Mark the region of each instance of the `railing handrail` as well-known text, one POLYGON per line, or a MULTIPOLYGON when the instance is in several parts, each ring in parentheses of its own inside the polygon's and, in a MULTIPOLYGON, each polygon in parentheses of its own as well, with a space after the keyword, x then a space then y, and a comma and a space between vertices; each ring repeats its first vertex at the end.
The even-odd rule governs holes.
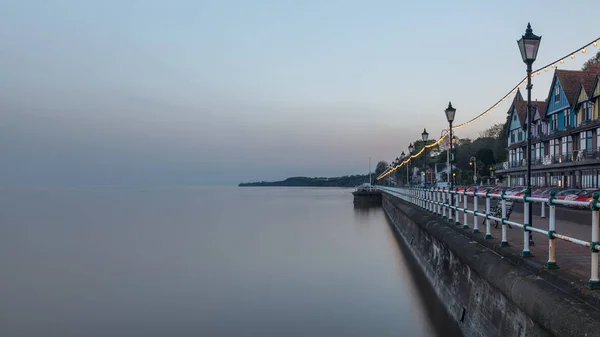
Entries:
POLYGON ((460 191, 456 189, 429 187, 401 187, 379 186, 377 188, 385 191, 432 213, 459 224, 459 212, 463 212, 463 228, 469 228, 467 214, 474 215, 473 233, 479 233, 477 217, 483 217, 486 229, 485 238, 491 239, 490 220, 495 221, 502 224, 502 238, 500 247, 509 246, 506 230, 507 225, 523 228, 523 256, 530 256, 528 233, 534 232, 546 235, 548 239, 549 254, 548 261, 545 266, 549 269, 557 269, 554 240, 558 239, 578 245, 588 247, 592 254, 590 277, 588 285, 591 289, 600 289, 600 280, 598 276, 598 254, 600 250, 600 197, 598 193, 594 193, 590 202, 557 199, 553 192, 549 198, 539 197, 530 197, 528 191, 520 196, 507 194, 504 188, 501 193, 490 193, 489 187, 484 190, 460 191), (592 231, 591 240, 588 241, 562 234, 556 232, 556 205, 587 207, 592 212, 592 231), (545 218, 545 208, 547 203, 549 209, 548 230, 534 227, 527 223, 533 203, 541 203, 542 218, 545 218), (508 208, 509 202, 520 201, 524 204, 523 223, 509 219, 512 207, 508 208), (501 207, 501 215, 497 213, 499 208, 491 209, 491 202, 495 199, 499 199, 498 203, 501 207), (482 213, 478 209, 478 202, 481 198, 485 200, 485 207, 482 213), (468 208, 468 197, 473 197, 472 210, 468 208), (459 206, 462 197, 463 207, 459 206))

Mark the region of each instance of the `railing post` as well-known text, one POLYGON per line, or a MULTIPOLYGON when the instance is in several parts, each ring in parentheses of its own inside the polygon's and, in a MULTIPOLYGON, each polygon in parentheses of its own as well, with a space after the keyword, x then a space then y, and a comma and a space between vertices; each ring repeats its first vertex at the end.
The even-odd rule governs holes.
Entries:
POLYGON ((427 193, 428 197, 429 207, 429 211, 430 213, 434 213, 433 195, 432 188, 429 188, 427 193))
POLYGON ((491 201, 489 196, 490 188, 487 188, 486 191, 486 230, 485 239, 492 239, 490 222, 489 218, 490 212, 490 203, 491 201))
POLYGON ((438 216, 441 215, 440 208, 440 192, 438 188, 435 192, 436 206, 436 213, 438 216))
POLYGON ((527 189, 523 196, 524 209, 523 232, 523 236, 524 240, 523 249, 520 256, 527 257, 532 256, 529 247, 529 232, 526 228, 532 224, 528 223, 529 219, 529 215, 531 210, 531 201, 527 199, 530 197, 531 190, 527 189))
POLYGON ((549 254, 548 260, 544 267, 547 269, 557 269, 559 268, 556 262, 555 253, 555 243, 553 235, 555 232, 555 211, 556 206, 554 205, 555 191, 552 191, 549 200, 549 215, 548 246, 549 250, 548 254, 549 254))
POLYGON ((502 200, 501 199, 502 209, 502 225, 501 230, 502 234, 500 246, 503 247, 507 247, 510 245, 507 241, 506 222, 505 224, 506 218, 507 209, 506 211, 506 201, 505 196, 506 190, 504 189, 503 188, 501 196, 502 200))
POLYGON ((452 207, 454 206, 453 202, 454 194, 452 194, 450 188, 448 191, 448 205, 449 203, 448 212, 448 221, 451 222, 452 222, 452 207))
POLYGON ((458 191, 458 190, 457 186, 455 189, 454 200, 453 206, 454 204, 454 213, 455 223, 456 225, 460 225, 459 217, 459 213, 458 209, 460 205, 460 195, 458 191))
MULTIPOLYGON (((466 189, 464 189, 463 192, 463 204, 464 208, 463 215, 463 226, 465 226, 465 228, 468 228, 468 214, 466 211, 468 207, 468 199, 466 195, 466 189)), ((458 222, 457 224, 459 224, 458 222)))
POLYGON ((442 213, 442 218, 445 219, 447 218, 446 213, 446 195, 445 193, 446 187, 443 187, 442 190, 441 194, 442 202, 442 209, 443 215, 442 213))
POLYGON ((541 205, 541 216, 539 217, 544 218, 545 218, 545 202, 542 202, 541 205))
POLYGON ((598 257, 600 237, 600 221, 599 216, 600 210, 598 203, 599 195, 597 192, 593 194, 593 199, 591 203, 592 215, 592 238, 590 246, 591 256, 591 274, 590 279, 588 282, 588 288, 595 290, 600 289, 600 282, 598 274, 598 257))
MULTIPOLYGON (((475 187, 474 190, 474 224, 473 233, 479 233, 478 222, 478 199, 479 199, 477 195, 478 191, 477 187, 475 187)), ((465 224, 464 228, 468 228, 469 227, 465 224)))

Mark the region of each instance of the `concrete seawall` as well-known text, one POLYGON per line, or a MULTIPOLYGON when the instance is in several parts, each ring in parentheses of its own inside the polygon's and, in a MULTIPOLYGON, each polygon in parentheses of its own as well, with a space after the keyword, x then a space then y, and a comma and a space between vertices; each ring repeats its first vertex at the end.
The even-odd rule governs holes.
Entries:
POLYGON ((383 207, 399 236, 405 243, 424 272, 448 312, 457 322, 466 337, 496 337, 513 336, 518 337, 575 336, 600 337, 600 312, 593 306, 530 271, 515 264, 461 232, 460 229, 427 212, 388 194, 384 193, 382 200, 383 207))

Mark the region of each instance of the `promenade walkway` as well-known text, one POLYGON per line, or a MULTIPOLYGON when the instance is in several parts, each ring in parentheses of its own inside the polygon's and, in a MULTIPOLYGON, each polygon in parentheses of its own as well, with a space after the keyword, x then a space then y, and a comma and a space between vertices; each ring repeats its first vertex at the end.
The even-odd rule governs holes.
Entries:
MULTIPOLYGON (((590 278, 591 254, 589 248, 573 244, 559 239, 555 239, 556 249, 556 261, 560 269, 549 271, 571 282, 575 282, 581 286, 585 286, 590 278)), ((556 222, 555 227, 557 233, 587 241, 591 239, 592 212, 588 210, 579 210, 556 206, 556 222)), ((532 261, 541 268, 548 259, 548 237, 538 233, 533 233, 534 246, 530 246, 531 257, 523 258, 532 261)), ((507 228, 507 236, 510 247, 500 248, 519 253, 523 248, 523 229, 515 227, 511 228, 507 228)), ((533 209, 533 227, 547 230, 549 218, 540 218, 541 211, 538 204, 533 209)), ((509 220, 524 223, 523 204, 516 203, 509 220)), ((495 222, 491 221, 492 242, 499 245, 501 240, 501 225, 494 229, 495 222)), ((478 216, 478 223, 481 237, 486 233, 485 224, 481 225, 484 217, 478 216)), ((468 214, 468 228, 463 230, 472 232, 474 224, 472 215, 468 214)), ((479 199, 478 204, 479 212, 485 212, 485 199, 479 199)), ((459 222, 463 223, 463 213, 459 212, 459 222)), ((469 209, 473 207, 472 197, 469 197, 469 209)), ((546 216, 548 216, 548 210, 546 205, 546 216)))

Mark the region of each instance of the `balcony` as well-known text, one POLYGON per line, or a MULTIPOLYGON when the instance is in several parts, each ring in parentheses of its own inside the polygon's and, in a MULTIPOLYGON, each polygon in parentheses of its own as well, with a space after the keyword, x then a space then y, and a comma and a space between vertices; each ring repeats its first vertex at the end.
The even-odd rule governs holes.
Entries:
MULTIPOLYGON (((583 150, 579 151, 573 151, 572 153, 561 155, 546 155, 540 158, 536 158, 532 163, 532 169, 539 170, 548 168, 567 167, 575 167, 583 165, 594 165, 592 164, 600 165, 600 148, 592 151, 583 150)), ((526 158, 519 161, 512 161, 501 163, 496 165, 496 172, 509 171, 519 171, 526 170, 527 164, 526 158)))

